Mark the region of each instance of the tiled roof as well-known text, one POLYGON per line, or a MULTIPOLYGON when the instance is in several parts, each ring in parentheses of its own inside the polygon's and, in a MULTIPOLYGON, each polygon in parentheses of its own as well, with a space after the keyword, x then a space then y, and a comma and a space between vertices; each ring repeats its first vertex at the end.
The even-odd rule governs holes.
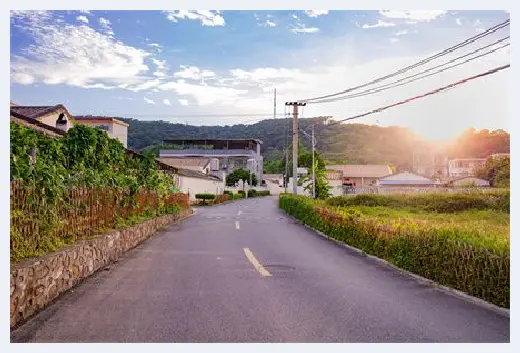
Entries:
POLYGON ((189 169, 181 168, 176 168, 177 170, 178 175, 189 177, 204 179, 206 179, 216 181, 220 181, 221 179, 215 176, 209 175, 207 175, 201 172, 189 169))
POLYGON ((54 137, 60 137, 66 134, 65 132, 59 129, 43 123, 39 121, 32 118, 29 118, 23 115, 17 113, 11 110, 10 115, 10 119, 15 122, 35 130, 41 133, 54 137))
POLYGON ((43 116, 56 112, 60 110, 64 110, 70 115, 67 110, 62 104, 60 104, 53 106, 25 106, 15 105, 10 107, 10 110, 29 118, 36 119, 43 116))
POLYGON ((392 172, 391 168, 387 165, 327 165, 326 168, 329 171, 337 171, 341 172, 343 177, 367 177, 378 178, 390 175, 392 172))
POLYGON ((404 172, 396 174, 392 175, 389 175, 385 177, 380 179, 379 182, 382 185, 433 185, 434 181, 430 179, 423 176, 408 172, 404 172))
POLYGON ((208 158, 186 158, 166 157, 156 158, 160 161, 171 166, 182 168, 203 168, 209 163, 210 159, 208 158))
POLYGON ((74 119, 81 122, 110 122, 125 126, 130 126, 128 124, 116 118, 111 117, 99 116, 75 116, 74 119))

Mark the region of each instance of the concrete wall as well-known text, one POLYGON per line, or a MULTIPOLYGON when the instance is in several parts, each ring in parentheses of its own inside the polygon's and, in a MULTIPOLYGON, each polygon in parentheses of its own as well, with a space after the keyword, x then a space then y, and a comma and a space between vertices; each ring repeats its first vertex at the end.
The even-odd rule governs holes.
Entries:
POLYGON ((70 118, 65 112, 60 110, 60 111, 52 113, 53 114, 47 115, 37 119, 39 121, 47 125, 54 127, 56 127, 56 121, 59 117, 60 114, 63 113, 66 115, 68 122, 67 122, 65 131, 67 131, 73 126, 73 122, 70 118))
POLYGON ((205 193, 218 194, 222 194, 224 189, 224 182, 222 181, 207 179, 198 178, 183 176, 179 176, 179 187, 183 193, 189 193, 190 200, 195 200, 195 194, 205 193))
POLYGON ((11 267, 10 276, 10 326, 12 327, 22 322, 45 307, 61 294, 73 287, 81 281, 111 262, 118 259, 123 253, 137 245, 149 237, 160 228, 176 221, 181 217, 191 214, 192 210, 188 209, 177 215, 167 215, 149 220, 132 227, 107 233, 98 237, 77 242, 76 244, 40 258, 29 259, 11 267))

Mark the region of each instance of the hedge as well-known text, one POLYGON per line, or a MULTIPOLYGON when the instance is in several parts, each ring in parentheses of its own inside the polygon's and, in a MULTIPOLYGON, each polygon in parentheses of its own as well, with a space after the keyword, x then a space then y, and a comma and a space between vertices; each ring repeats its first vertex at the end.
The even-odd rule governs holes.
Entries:
POLYGON ((481 242, 469 242, 463 228, 438 226, 405 220, 383 222, 379 219, 361 216, 354 210, 343 211, 324 202, 315 201, 305 197, 283 194, 279 200, 279 207, 303 223, 332 237, 367 253, 386 260, 399 267, 427 278, 446 286, 451 287, 503 307, 509 307, 510 299, 510 264, 509 243, 499 243, 492 245, 481 242))
POLYGON ((216 196, 213 194, 196 194, 195 197, 198 200, 202 200, 202 204, 204 205, 206 204, 206 200, 214 200, 216 196))
POLYGON ((510 213, 510 191, 498 191, 462 193, 440 194, 422 194, 400 195, 369 195, 341 196, 330 198, 326 203, 333 206, 383 206, 397 208, 415 208, 430 212, 449 213, 463 211, 471 209, 492 209, 510 213))
POLYGON ((266 196, 270 195, 270 191, 267 190, 263 191, 258 191, 254 189, 252 189, 248 191, 248 197, 253 197, 266 196))

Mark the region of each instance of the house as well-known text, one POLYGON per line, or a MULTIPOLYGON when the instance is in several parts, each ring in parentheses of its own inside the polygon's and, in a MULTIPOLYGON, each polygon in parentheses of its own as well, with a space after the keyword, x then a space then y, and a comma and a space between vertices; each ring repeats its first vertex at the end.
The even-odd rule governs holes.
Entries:
POLYGON ((177 185, 182 192, 188 194, 190 201, 194 201, 196 194, 210 193, 215 195, 222 194, 225 188, 224 181, 215 176, 207 175, 195 170, 179 168, 177 172, 177 185))
POLYGON ((389 175, 385 177, 379 179, 378 185, 382 187, 431 187, 435 185, 434 181, 426 177, 413 173, 407 172, 398 173, 393 175, 389 175))
POLYGON ((202 157, 203 158, 175 157, 165 157, 161 158, 156 158, 160 161, 171 166, 179 168, 192 170, 197 171, 206 175, 208 175, 210 171, 210 159, 202 157))
POLYGON ((76 116, 75 119, 76 123, 102 129, 107 132, 110 137, 117 139, 127 148, 128 125, 122 121, 116 118, 111 117, 97 116, 76 116))
POLYGON ((449 160, 448 165, 448 172, 450 177, 458 177, 469 176, 473 175, 474 169, 483 166, 487 160, 484 158, 458 158, 449 160))
POLYGON ((496 159, 499 158, 508 158, 510 157, 510 153, 496 153, 491 155, 488 157, 496 159))
POLYGON ((163 140, 164 144, 179 146, 179 149, 161 149, 159 153, 159 158, 206 158, 210 159, 210 169, 209 174, 222 179, 237 169, 244 169, 249 170, 256 174, 258 180, 263 180, 263 158, 260 150, 262 141, 254 138, 246 139, 175 139, 163 140))
POLYGON ((387 165, 326 165, 327 172, 327 176, 330 185, 333 180, 333 184, 337 184, 361 187, 366 186, 376 185, 377 181, 381 178, 392 174, 392 169, 387 165))
POLYGON ((74 124, 75 120, 65 107, 61 104, 53 106, 24 106, 11 103, 10 106, 10 111, 20 116, 38 121, 39 122, 64 131, 68 131, 74 124))
POLYGON ((450 180, 447 184, 449 186, 458 186, 473 185, 481 187, 486 187, 490 186, 490 185, 489 181, 471 176, 467 176, 465 177, 461 177, 450 180))

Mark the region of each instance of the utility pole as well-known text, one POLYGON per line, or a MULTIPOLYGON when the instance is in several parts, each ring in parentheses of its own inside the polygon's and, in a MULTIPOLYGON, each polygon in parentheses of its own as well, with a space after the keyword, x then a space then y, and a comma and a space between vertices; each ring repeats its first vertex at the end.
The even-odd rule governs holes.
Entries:
POLYGON ((306 103, 294 102, 286 102, 285 105, 289 106, 293 106, 293 194, 297 195, 298 192, 297 187, 298 187, 297 182, 297 176, 298 154, 298 106, 306 106, 306 103))

